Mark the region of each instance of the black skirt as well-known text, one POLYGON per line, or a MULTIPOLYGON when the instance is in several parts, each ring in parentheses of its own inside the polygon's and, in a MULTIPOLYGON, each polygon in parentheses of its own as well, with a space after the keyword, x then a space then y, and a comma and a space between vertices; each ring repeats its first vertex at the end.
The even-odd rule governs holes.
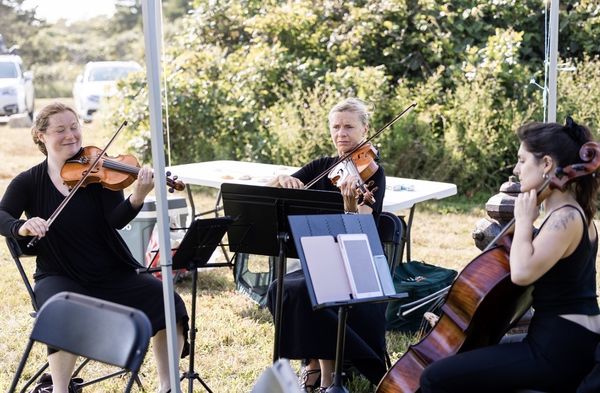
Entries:
MULTIPOLYGON (((151 322, 153 335, 166 328, 162 282, 150 274, 145 273, 139 275, 134 272, 126 272, 120 271, 109 280, 101 282, 87 283, 83 285, 65 276, 57 275, 50 275, 36 281, 34 291, 38 308, 42 306, 49 298, 58 293, 64 291, 74 292, 138 309, 144 312, 151 322)), ((182 324, 185 342, 181 357, 189 355, 189 345, 188 341, 189 321, 185 305, 181 297, 175 292, 174 297, 176 321, 182 324)))
MULTIPOLYGON (((337 321, 337 308, 330 308, 313 311, 303 271, 299 270, 288 274, 284 276, 280 348, 280 357, 292 359, 325 359, 334 360, 336 351, 337 321)), ((370 381, 374 384, 378 383, 386 372, 386 368, 384 360, 385 348, 385 303, 355 305, 349 309, 347 320, 344 359, 349 361, 370 381)), ((276 281, 271 284, 269 290, 267 304, 271 314, 275 314, 276 281)))

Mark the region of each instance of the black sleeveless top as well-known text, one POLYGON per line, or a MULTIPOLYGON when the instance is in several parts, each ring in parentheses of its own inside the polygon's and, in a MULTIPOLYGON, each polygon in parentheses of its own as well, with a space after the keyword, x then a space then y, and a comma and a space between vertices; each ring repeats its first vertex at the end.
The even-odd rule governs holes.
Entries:
MULTIPOLYGON (((597 301, 596 288, 596 273, 595 264, 598 245, 598 234, 594 243, 590 241, 585 217, 579 209, 571 205, 566 205, 558 208, 571 207, 577 210, 582 218, 584 228, 581 240, 577 247, 571 255, 558 261, 554 266, 534 283, 533 300, 533 306, 536 315, 550 316, 551 315, 572 314, 595 315, 600 313, 597 301)), ((546 220, 540 228, 545 224, 546 220)))

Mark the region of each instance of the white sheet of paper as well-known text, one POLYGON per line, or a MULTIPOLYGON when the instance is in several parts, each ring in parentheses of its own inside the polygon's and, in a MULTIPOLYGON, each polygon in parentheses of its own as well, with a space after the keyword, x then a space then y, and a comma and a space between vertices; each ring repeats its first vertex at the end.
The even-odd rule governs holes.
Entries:
POLYGON ((340 249, 333 236, 312 236, 310 237, 301 237, 301 242, 316 298, 318 304, 330 302, 341 301, 350 299, 351 290, 340 249))

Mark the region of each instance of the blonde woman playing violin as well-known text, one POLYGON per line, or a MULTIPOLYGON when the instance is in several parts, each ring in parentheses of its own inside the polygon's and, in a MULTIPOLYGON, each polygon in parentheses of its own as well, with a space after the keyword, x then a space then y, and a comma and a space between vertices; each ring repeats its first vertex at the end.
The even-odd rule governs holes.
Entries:
MULTIPOLYGON (((302 270, 287 274, 284 278, 283 313, 281 333, 280 357, 306 360, 300 380, 305 391, 324 391, 332 382, 332 375, 335 356, 337 320, 336 311, 330 309, 313 311, 302 270)), ((329 128, 332 141, 337 151, 338 157, 323 157, 310 162, 292 175, 281 175, 270 181, 269 186, 300 189, 332 165, 341 156, 355 148, 365 139, 369 126, 369 114, 364 102, 355 98, 349 98, 334 106, 329 113, 329 128)), ((386 370, 384 359, 385 347, 385 304, 368 304, 353 307, 349 313, 346 337, 345 358, 352 361, 359 371, 375 384, 381 379, 386 370)), ((348 175, 336 188, 326 176, 319 180, 311 189, 337 191, 343 195, 345 211, 349 213, 366 214, 373 214, 376 220, 381 212, 385 188, 385 176, 383 168, 379 166, 375 173, 364 182, 373 181, 373 194, 375 201, 371 206, 363 202, 363 195, 357 195, 356 184, 359 179, 353 175, 348 175)), ((270 287, 268 303, 270 311, 274 314, 275 284, 270 287)))

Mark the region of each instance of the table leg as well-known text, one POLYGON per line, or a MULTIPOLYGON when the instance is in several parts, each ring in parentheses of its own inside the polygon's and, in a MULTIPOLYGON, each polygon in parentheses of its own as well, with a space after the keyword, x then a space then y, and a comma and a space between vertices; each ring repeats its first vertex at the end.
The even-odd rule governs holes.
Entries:
POLYGON ((416 204, 410 208, 410 211, 407 224, 406 237, 406 244, 407 258, 406 260, 407 262, 411 260, 411 230, 413 219, 414 213, 416 206, 416 204))

